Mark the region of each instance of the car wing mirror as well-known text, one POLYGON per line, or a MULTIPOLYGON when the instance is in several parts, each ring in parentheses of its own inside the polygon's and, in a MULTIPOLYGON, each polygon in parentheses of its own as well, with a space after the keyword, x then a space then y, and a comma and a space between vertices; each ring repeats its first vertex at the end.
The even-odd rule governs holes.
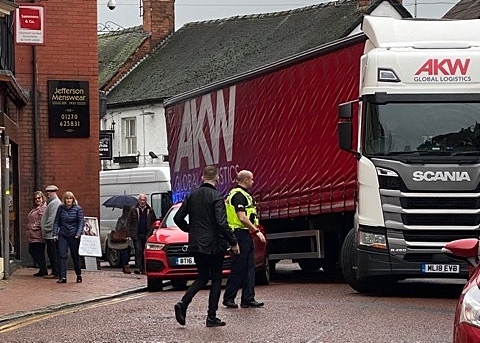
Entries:
POLYGON ((479 263, 479 239, 473 238, 466 239, 461 239, 452 241, 448 243, 442 248, 442 252, 452 257, 463 260, 467 261, 471 266, 476 267, 479 263))

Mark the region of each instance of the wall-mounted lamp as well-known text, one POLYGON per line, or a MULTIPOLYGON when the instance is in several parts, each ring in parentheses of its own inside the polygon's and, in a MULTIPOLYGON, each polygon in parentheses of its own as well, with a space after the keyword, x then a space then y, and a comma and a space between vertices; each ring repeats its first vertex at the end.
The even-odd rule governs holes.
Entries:
POLYGON ((114 120, 112 120, 110 129, 114 134, 115 132, 115 126, 116 124, 114 120))

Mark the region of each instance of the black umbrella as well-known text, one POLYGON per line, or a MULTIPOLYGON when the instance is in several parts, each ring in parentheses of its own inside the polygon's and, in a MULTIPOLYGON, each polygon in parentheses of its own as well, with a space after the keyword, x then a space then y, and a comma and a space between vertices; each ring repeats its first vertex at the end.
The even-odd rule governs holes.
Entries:
POLYGON ((105 201, 104 201, 102 205, 106 207, 116 208, 123 209, 123 207, 130 207, 136 205, 138 201, 136 197, 129 195, 116 195, 109 198, 105 201))

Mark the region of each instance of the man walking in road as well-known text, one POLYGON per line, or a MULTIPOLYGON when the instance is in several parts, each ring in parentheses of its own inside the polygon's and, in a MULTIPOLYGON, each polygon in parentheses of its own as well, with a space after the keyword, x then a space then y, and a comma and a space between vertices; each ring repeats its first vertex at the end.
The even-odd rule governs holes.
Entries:
POLYGON ((141 193, 138 197, 138 203, 130 209, 126 222, 126 227, 133 242, 135 250, 135 262, 136 268, 134 271, 135 274, 145 274, 144 255, 144 250, 147 238, 153 233, 153 224, 156 220, 156 216, 154 211, 147 203, 147 196, 141 193))
POLYGON ((240 254, 232 258, 231 272, 226 285, 222 304, 228 308, 239 308, 235 301, 238 290, 242 288, 241 302, 240 305, 242 308, 255 307, 262 307, 265 303, 256 301, 254 289, 255 279, 254 250, 253 240, 251 234, 257 235, 261 242, 265 243, 266 239, 262 233, 257 227, 258 223, 257 213, 254 199, 249 192, 253 185, 253 173, 247 170, 241 170, 237 176, 237 186, 231 190, 227 198, 226 204, 228 225, 234 233, 238 241, 240 248, 240 254))
POLYGON ((46 210, 44 214, 41 219, 41 226, 42 234, 46 242, 46 246, 47 254, 52 271, 49 275, 45 275, 44 278, 58 279, 59 275, 58 267, 57 246, 57 242, 53 238, 53 226, 59 205, 61 204, 61 200, 57 196, 58 187, 54 185, 50 185, 45 188, 47 199, 47 205, 46 210))
POLYGON ((188 195, 173 219, 180 229, 189 233, 189 251, 193 253, 198 272, 198 277, 191 285, 182 298, 182 300, 174 306, 176 319, 181 325, 185 325, 186 310, 196 293, 206 285, 209 279, 211 280, 206 326, 211 327, 225 326, 225 322, 216 317, 221 290, 223 260, 229 244, 233 253, 239 254, 239 248, 235 237, 227 225, 226 212, 223 198, 216 188, 216 184, 218 180, 218 169, 214 166, 206 166, 203 171, 203 184, 188 195), (185 221, 188 215, 189 221, 185 221))

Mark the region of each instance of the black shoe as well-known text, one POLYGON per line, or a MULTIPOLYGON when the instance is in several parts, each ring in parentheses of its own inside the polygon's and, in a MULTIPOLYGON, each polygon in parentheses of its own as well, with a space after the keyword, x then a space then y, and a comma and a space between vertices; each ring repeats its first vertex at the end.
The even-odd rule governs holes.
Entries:
POLYGON ((33 276, 38 277, 42 277, 48 274, 49 273, 43 272, 38 272, 34 274, 33 275, 33 276))
POLYGON ((247 303, 241 303, 241 308, 248 308, 250 307, 257 308, 265 306, 263 302, 258 302, 254 300, 247 303))
POLYGON ((135 272, 133 273, 137 274, 141 274, 141 271, 137 269, 133 271, 135 272))
POLYGON ((78 275, 76 279, 76 283, 82 283, 83 279, 82 281, 82 276, 80 275, 78 275))
POLYGON ((225 300, 221 303, 228 308, 238 308, 238 305, 232 300, 225 300))
POLYGON ((65 283, 68 281, 64 278, 62 278, 58 280, 57 283, 65 283))
POLYGON ((206 326, 209 327, 216 327, 225 326, 226 324, 226 323, 222 321, 218 318, 217 317, 213 318, 211 318, 207 317, 206 322, 206 326))
POLYGON ((186 323, 186 309, 183 303, 184 302, 178 302, 174 307, 175 313, 175 317, 177 321, 180 325, 185 325, 186 323))

